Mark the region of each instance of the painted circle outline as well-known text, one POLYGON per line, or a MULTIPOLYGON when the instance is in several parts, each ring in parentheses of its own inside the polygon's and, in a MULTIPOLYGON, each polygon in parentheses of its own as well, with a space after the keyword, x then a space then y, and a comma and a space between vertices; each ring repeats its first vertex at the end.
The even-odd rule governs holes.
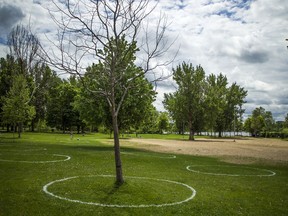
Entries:
MULTIPOLYGON (((163 207, 177 205, 187 202, 193 199, 196 195, 196 190, 190 186, 186 184, 179 182, 163 179, 159 179, 146 177, 126 176, 126 178, 142 179, 146 179, 151 180, 160 181, 181 185, 187 188, 191 191, 192 191, 192 195, 184 200, 176 202, 171 203, 157 204, 152 204, 128 205, 110 204, 106 204, 94 202, 87 202, 79 200, 71 199, 53 194, 53 193, 48 191, 48 187, 55 183, 61 182, 72 179, 83 177, 84 176, 71 176, 73 177, 69 177, 52 181, 47 184, 43 186, 42 190, 47 194, 55 198, 76 203, 91 205, 103 207, 125 208, 138 208, 159 207, 163 207)), ((115 176, 113 175, 90 175, 85 177, 107 177, 111 178, 111 177, 115 178, 115 176)))
POLYGON ((175 155, 171 155, 164 157, 166 156, 159 156, 147 154, 145 156, 145 152, 144 155, 141 155, 141 153, 136 154, 138 153, 128 152, 121 152, 121 154, 128 155, 141 156, 148 157, 152 157, 164 159, 175 159, 176 157, 175 155))
POLYGON ((227 165, 195 165, 191 165, 186 167, 187 170, 192 172, 197 173, 209 175, 222 176, 231 176, 235 177, 244 176, 253 176, 264 177, 268 177, 275 176, 276 174, 276 173, 272 171, 267 169, 263 169, 252 167, 239 166, 227 165), (252 175, 233 174, 221 173, 216 173, 204 172, 196 170, 193 170, 189 168, 192 167, 202 167, 200 166, 213 167, 235 167, 248 169, 264 171, 270 173, 270 174, 252 175))
MULTIPOLYGON (((71 159, 71 157, 67 155, 56 154, 52 154, 53 156, 62 157, 66 157, 66 159, 60 160, 43 161, 27 161, 23 160, 23 161, 11 160, 1 159, 0 157, 0 161, 8 162, 12 162, 27 163, 51 163, 62 162, 67 161, 71 159)), ((42 155, 40 154, 29 154, 32 155, 42 155)), ((19 154, 22 155, 29 155, 27 154, 19 154)), ((49 155, 51 155, 50 153, 49 155)))

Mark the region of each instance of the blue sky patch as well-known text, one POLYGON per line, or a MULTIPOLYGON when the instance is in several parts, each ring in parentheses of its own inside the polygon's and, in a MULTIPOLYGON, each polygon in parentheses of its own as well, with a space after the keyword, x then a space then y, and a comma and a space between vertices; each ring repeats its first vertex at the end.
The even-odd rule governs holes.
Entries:
POLYGON ((7 44, 7 40, 1 37, 0 38, 0 44, 6 45, 7 44))
POLYGON ((230 18, 237 13, 235 12, 234 12, 224 9, 226 10, 222 10, 217 13, 216 14, 220 16, 224 16, 230 18))

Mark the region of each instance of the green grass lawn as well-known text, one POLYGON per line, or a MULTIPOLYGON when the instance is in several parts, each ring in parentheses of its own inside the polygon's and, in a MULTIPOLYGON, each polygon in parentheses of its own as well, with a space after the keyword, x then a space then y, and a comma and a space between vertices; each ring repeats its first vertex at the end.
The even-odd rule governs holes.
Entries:
POLYGON ((102 142, 110 136, 90 134, 83 136, 75 134, 71 141, 70 135, 56 134, 24 133, 22 139, 13 139, 12 134, 0 133, 0 215, 96 215, 236 215, 288 215, 288 165, 269 165, 265 164, 243 165, 228 164, 214 158, 183 155, 164 154, 138 150, 131 148, 122 148, 123 171, 125 180, 125 184, 120 187, 114 186, 114 167, 113 146, 107 142, 102 142), (186 170, 187 166, 195 172, 186 170), (277 173, 272 176, 270 171, 277 173), (196 196, 192 190, 196 190, 196 196))

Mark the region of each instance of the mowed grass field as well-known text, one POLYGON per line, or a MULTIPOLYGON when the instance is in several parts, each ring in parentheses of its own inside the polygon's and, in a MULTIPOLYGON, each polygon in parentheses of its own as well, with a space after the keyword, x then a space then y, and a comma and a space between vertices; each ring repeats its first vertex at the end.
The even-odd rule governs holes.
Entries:
MULTIPOLYGON (((69 134, 58 134, 24 133, 21 139, 13 139, 13 134, 0 133, 0 215, 97 215, 238 215, 288 215, 288 165, 283 164, 275 165, 260 164, 244 165, 224 163, 214 158, 185 155, 155 153, 131 148, 122 148, 123 173, 126 183, 120 187, 114 186, 114 172, 115 174, 113 147, 110 142, 105 142, 110 135, 88 134, 84 136, 76 135, 71 140, 69 134)), ((175 136, 174 139, 183 139, 175 136)))

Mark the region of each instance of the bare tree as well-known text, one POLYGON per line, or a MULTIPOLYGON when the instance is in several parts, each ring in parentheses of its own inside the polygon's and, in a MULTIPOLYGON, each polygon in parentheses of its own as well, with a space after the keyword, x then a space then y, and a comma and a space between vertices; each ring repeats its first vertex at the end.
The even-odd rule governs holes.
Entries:
POLYGON ((8 36, 8 44, 10 51, 10 55, 14 57, 17 62, 17 65, 19 65, 19 69, 16 73, 23 75, 27 79, 27 84, 30 89, 30 97, 26 104, 34 105, 36 109, 36 114, 32 120, 31 125, 32 132, 34 130, 35 122, 39 120, 41 115, 42 120, 44 118, 43 109, 44 111, 43 102, 44 98, 42 97, 45 84, 47 76, 45 76, 47 70, 46 66, 40 57, 41 51, 41 47, 40 42, 36 35, 32 33, 30 25, 26 26, 22 25, 18 25, 13 28, 8 36), (42 114, 39 113, 42 111, 42 114))
POLYGON ((24 76, 31 75, 34 67, 39 61, 38 55, 40 46, 40 43, 38 39, 35 35, 30 32, 29 28, 22 25, 17 25, 17 26, 13 28, 8 37, 8 44, 10 51, 10 55, 16 58, 19 63, 20 68, 21 72, 24 76))
MULTIPOLYGON (((154 22, 155 30, 152 37, 152 32, 147 29, 148 24, 144 23, 147 17, 154 11, 156 4, 152 5, 149 0, 68 0, 59 2, 54 0, 53 3, 53 8, 48 9, 52 18, 59 28, 56 43, 50 37, 50 41, 54 44, 53 49, 47 50, 43 49, 48 62, 56 68, 70 74, 77 74, 84 83, 83 75, 87 67, 86 62, 99 62, 97 76, 94 81, 96 88, 90 90, 98 96, 102 96, 106 98, 110 108, 113 123, 114 137, 114 145, 116 172, 116 183, 120 185, 124 182, 122 171, 122 165, 120 155, 120 145, 117 118, 128 91, 138 89, 135 80, 139 77, 149 73, 153 75, 153 81, 158 81, 164 78, 162 72, 158 77, 155 71, 156 67, 167 65, 169 61, 160 62, 158 61, 167 51, 170 48, 171 44, 164 36, 168 24, 165 16, 160 15, 160 18, 154 22), (133 65, 136 60, 138 62, 138 66, 133 65), (140 54, 137 57, 136 52, 140 54)), ((154 25, 151 21, 149 25, 154 25)))

